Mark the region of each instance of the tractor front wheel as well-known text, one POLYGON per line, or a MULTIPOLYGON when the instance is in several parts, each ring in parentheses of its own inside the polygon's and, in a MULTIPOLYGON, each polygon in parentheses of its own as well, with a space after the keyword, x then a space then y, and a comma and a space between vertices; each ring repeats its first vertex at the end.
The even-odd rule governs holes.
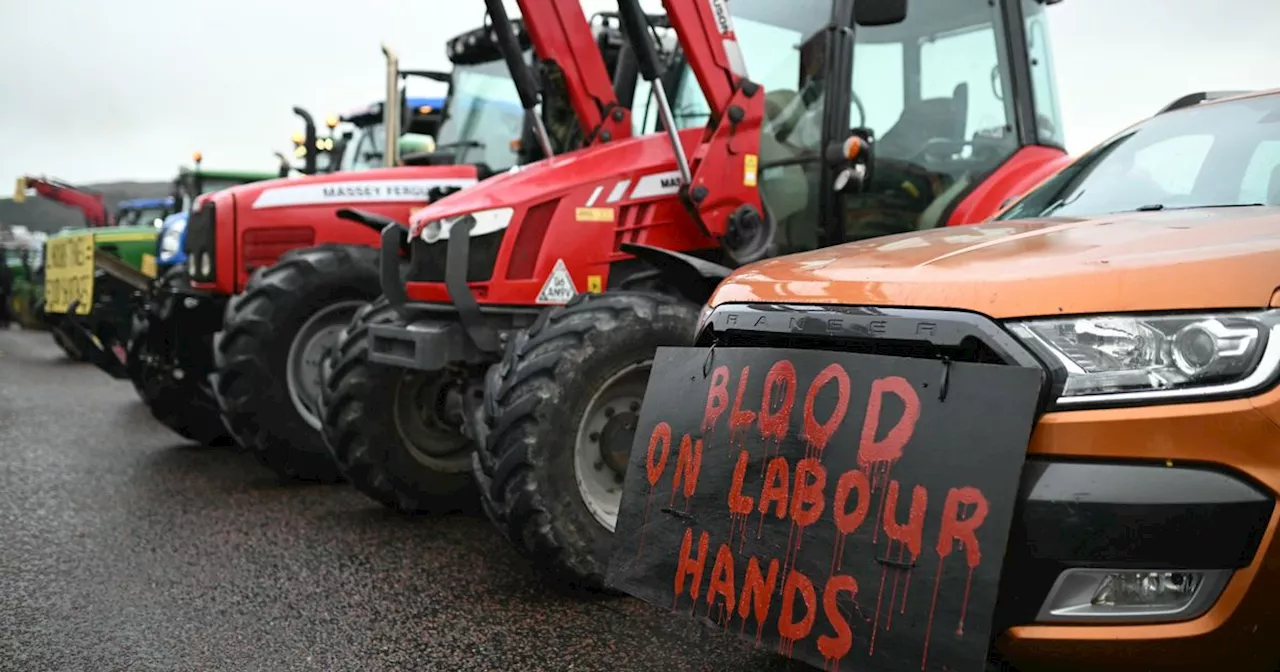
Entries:
POLYGON ((470 470, 473 443, 461 432, 465 409, 464 395, 473 395, 478 401, 481 391, 478 374, 462 368, 428 372, 378 365, 369 360, 369 325, 395 323, 401 319, 383 298, 361 310, 340 336, 336 351, 325 365, 323 406, 324 436, 342 473, 354 487, 385 506, 405 512, 443 512, 461 507, 474 486, 470 470))
POLYGON ((566 305, 544 312, 528 330, 520 332, 509 343, 502 363, 493 367, 486 378, 482 417, 486 443, 477 452, 475 470, 484 509, 503 533, 535 564, 573 586, 602 592, 623 488, 623 479, 654 354, 659 347, 687 344, 698 315, 699 307, 658 292, 616 292, 580 295, 566 305))
MULTIPOLYGON (((127 370, 135 388, 155 419, 184 438, 206 446, 228 445, 233 441, 220 419, 218 407, 207 381, 179 366, 171 354, 176 345, 171 340, 192 341, 191 347, 210 347, 210 334, 190 333, 174 320, 159 322, 164 335, 158 338, 151 332, 153 316, 134 314, 127 353, 127 370)), ((185 289, 191 282, 184 265, 178 265, 166 271, 159 280, 155 295, 158 301, 175 301, 179 295, 169 291, 185 289)), ((173 315, 176 311, 152 306, 161 315, 173 315)))
POLYGON ((222 330, 214 339, 215 378, 214 387, 224 422, 241 444, 284 478, 329 483, 341 480, 341 476, 324 443, 319 416, 321 366, 355 312, 380 295, 376 249, 338 244, 287 251, 273 266, 255 271, 243 292, 228 302, 222 330))

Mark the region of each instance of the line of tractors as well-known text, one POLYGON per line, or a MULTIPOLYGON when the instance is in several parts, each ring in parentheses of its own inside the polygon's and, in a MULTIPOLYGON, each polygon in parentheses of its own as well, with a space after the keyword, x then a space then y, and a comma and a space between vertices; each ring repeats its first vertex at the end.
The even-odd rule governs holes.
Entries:
MULTIPOLYGON (((979 223, 1067 163, 1046 35, 1048 0, 910 0, 771 0, 663 0, 664 15, 645 14, 637 0, 618 0, 618 11, 585 15, 577 0, 519 0, 522 19, 510 18, 501 0, 487 0, 488 22, 447 42, 450 72, 404 70, 386 45, 386 101, 328 120, 328 137, 297 107, 305 127, 278 175, 196 168, 180 172, 171 198, 108 221, 99 199, 50 180, 27 178, 24 187, 83 208, 91 228, 57 233, 44 244, 44 320, 66 353, 132 383, 158 420, 186 439, 209 445, 238 444, 285 478, 325 483, 344 481, 388 507, 407 512, 445 512, 478 497, 495 526, 536 565, 567 585, 607 592, 604 576, 640 405, 656 348, 688 342, 707 297, 731 270, 763 259, 887 234, 979 223), (410 99, 404 81, 417 76, 449 85, 444 99, 410 99)), ((798 285, 782 290, 808 296, 822 290, 798 285)))
POLYGON ((46 240, 41 269, 43 322, 66 353, 132 383, 157 419, 183 437, 206 445, 239 444, 285 478, 317 482, 345 481, 387 507, 409 512, 450 510, 478 495, 491 520, 530 560, 569 585, 601 591, 624 475, 653 352, 688 340, 705 299, 730 270, 762 259, 892 233, 978 223, 1065 163, 1042 0, 912 0, 804 0, 801 4, 755 0, 695 2, 664 0, 665 15, 646 15, 636 0, 618 0, 618 11, 586 16, 576 0, 520 0, 521 19, 509 18, 501 0, 487 0, 488 22, 447 42, 451 72, 406 70, 386 45, 386 100, 325 121, 327 136, 303 108, 293 109, 305 125, 277 174, 203 169, 200 155, 173 180, 173 196, 108 214, 100 196, 52 180, 28 176, 19 187, 82 209, 89 228, 59 232, 46 240), (444 99, 410 99, 404 81, 417 76, 449 85, 444 99))

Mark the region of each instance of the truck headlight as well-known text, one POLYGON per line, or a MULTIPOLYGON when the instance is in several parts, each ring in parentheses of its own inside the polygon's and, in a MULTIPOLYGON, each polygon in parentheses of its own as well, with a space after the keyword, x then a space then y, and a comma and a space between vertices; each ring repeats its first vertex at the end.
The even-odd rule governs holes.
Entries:
POLYGON ((1280 367, 1280 310, 1246 312, 1225 311, 1199 314, 1107 315, 1016 321, 1008 324, 1011 331, 1050 362, 1059 364, 1066 371, 1066 380, 1057 407, 1076 407, 1101 403, 1141 403, 1228 396, 1254 391, 1272 383, 1280 367))

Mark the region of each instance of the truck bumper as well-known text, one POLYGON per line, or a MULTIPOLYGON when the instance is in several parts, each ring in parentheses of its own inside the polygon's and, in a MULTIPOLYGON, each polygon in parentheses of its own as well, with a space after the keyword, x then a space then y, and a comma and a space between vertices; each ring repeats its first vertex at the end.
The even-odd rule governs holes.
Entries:
MULTIPOLYGON (((1045 412, 1038 418, 1030 442, 1002 570, 993 630, 999 655, 1021 670, 1275 670, 1280 657, 1280 619, 1273 608, 1280 589, 1280 511, 1280 387, 1273 386, 1248 398, 1045 412), (1142 574, 1159 582, 1166 573, 1197 576, 1201 581, 1189 598, 1163 609, 1133 603, 1118 609, 1093 602, 1107 574, 1127 582, 1142 574)), ((725 305, 716 308, 699 340, 706 343, 713 334, 721 347, 763 347, 773 344, 858 351, 875 347, 883 354, 914 357, 963 352, 957 345, 983 345, 983 361, 1045 367, 991 318, 963 311, 844 306, 819 308, 809 305, 796 314, 790 305, 725 305), (791 337, 806 329, 815 334, 806 342, 791 337)), ((1055 399, 1061 388, 1050 384, 1045 388, 1055 399)))

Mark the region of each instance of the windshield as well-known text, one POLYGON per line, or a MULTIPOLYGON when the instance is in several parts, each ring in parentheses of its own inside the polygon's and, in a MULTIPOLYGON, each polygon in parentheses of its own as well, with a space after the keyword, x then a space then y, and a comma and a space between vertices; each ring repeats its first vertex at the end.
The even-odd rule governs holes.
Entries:
POLYGON ((385 125, 381 121, 358 127, 343 153, 339 167, 341 171, 363 170, 376 168, 384 166, 385 134, 385 125))
POLYGON ((164 208, 145 208, 123 211, 117 219, 117 226, 144 226, 151 225, 158 228, 167 212, 164 208))
MULTIPOLYGON (((509 169, 517 163, 517 142, 522 138, 524 111, 516 88, 503 61, 493 61, 475 65, 455 66, 448 98, 437 141, 437 150, 455 155, 457 163, 483 164, 495 172, 509 169)), ((526 61, 531 57, 531 52, 526 52, 526 61)))
POLYGON ((1280 94, 1189 108, 1159 115, 1102 143, 1025 196, 996 219, 1057 216, 1084 217, 1111 213, 1178 208, 1280 205, 1280 94))
POLYGON ((200 190, 199 194, 193 194, 194 184, 197 176, 193 173, 185 173, 180 180, 178 186, 179 193, 175 195, 179 198, 181 205, 178 212, 189 212, 196 196, 223 190, 232 187, 253 182, 260 178, 248 179, 238 179, 205 175, 199 176, 200 190))

